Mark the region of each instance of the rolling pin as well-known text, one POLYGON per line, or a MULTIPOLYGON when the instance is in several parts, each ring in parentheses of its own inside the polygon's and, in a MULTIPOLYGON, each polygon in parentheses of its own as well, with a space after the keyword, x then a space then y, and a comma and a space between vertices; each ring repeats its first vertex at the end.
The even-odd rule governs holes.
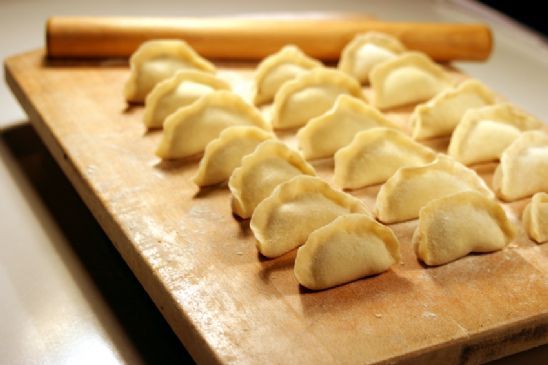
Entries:
POLYGON ((311 19, 255 18, 215 18, 160 18, 138 17, 53 17, 48 19, 46 32, 47 56, 53 58, 91 58, 128 57, 146 40, 158 38, 176 38, 183 39, 205 58, 222 60, 257 61, 277 51, 286 44, 295 44, 310 56, 327 61, 337 60, 343 47, 358 33, 369 31, 381 31, 398 37, 408 49, 424 52, 437 61, 466 60, 485 60, 489 56, 492 46, 492 36, 489 27, 479 24, 389 22, 377 21, 365 16, 349 16, 311 19))

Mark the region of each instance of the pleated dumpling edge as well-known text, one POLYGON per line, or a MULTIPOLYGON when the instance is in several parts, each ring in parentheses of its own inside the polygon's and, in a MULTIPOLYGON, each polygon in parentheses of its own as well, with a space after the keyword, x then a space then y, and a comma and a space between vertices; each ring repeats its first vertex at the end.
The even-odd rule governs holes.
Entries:
POLYGON ((221 90, 212 92, 202 97, 190 105, 181 108, 167 117, 164 123, 162 138, 156 152, 157 156, 163 159, 174 159, 183 158, 203 152, 207 144, 218 136, 226 128, 237 125, 253 125, 270 132, 271 127, 263 118, 260 112, 253 106, 247 103, 238 95, 230 91, 221 90))
POLYGON ((277 257, 303 244, 310 233, 316 229, 329 223, 338 216, 351 213, 370 214, 363 203, 358 199, 349 194, 331 188, 328 183, 317 177, 305 175, 299 175, 276 187, 272 193, 258 205, 253 213, 250 223, 250 227, 254 234, 257 241, 257 246, 262 255, 269 257, 277 257))
POLYGON ((496 101, 496 97, 493 92, 480 82, 474 79, 469 79, 452 88, 446 89, 427 102, 416 106, 410 118, 413 130, 411 135, 415 139, 425 139, 446 136, 450 135, 461 120, 464 114, 469 110, 476 108, 494 104, 496 101))
POLYGON ((387 60, 395 58, 397 54, 403 53, 406 49, 397 37, 381 32, 372 31, 364 33, 357 34, 342 50, 338 68, 342 71, 354 77, 361 83, 366 84, 369 82, 369 74, 374 66, 387 60))
POLYGON ((129 61, 130 65, 130 76, 124 87, 124 94, 127 101, 132 102, 143 102, 148 94, 157 83, 174 75, 178 70, 185 69, 194 69, 200 71, 213 73, 216 70, 214 65, 198 54, 183 40, 175 39, 157 39, 144 42, 140 46, 131 56, 129 61), (142 70, 143 66, 147 69, 142 70))
POLYGON ((198 166, 198 170, 193 178, 194 183, 200 187, 217 184, 228 180, 235 168, 240 166, 242 158, 253 151, 261 143, 266 140, 276 138, 274 134, 270 132, 255 126, 240 125, 227 128, 220 133, 219 137, 207 144, 202 158, 198 166))
POLYGON ((417 257, 428 265, 442 265, 458 259, 472 252, 486 253, 502 249, 515 237, 516 231, 510 222, 504 210, 499 203, 475 191, 464 191, 458 193, 439 198, 430 202, 421 209, 419 215, 419 224, 415 231, 412 239, 417 257))
POLYGON ((548 132, 541 130, 532 130, 524 132, 505 149, 501 155, 500 162, 495 171, 493 178, 493 186, 498 197, 506 201, 513 201, 527 197, 539 192, 548 192, 548 132))
POLYGON ((507 103, 502 103, 468 110, 464 115, 452 134, 448 149, 448 154, 459 161, 467 165, 471 164, 498 160, 505 149, 525 131, 543 127, 542 122, 507 103))
POLYGON ((435 63, 426 55, 418 52, 408 52, 402 54, 395 58, 376 65, 372 70, 370 76, 370 82, 373 93, 372 104, 378 108, 383 110, 417 103, 427 101, 442 91, 452 86, 453 82, 443 68, 439 65, 435 63))
POLYGON ((230 90, 230 84, 212 74, 191 70, 183 70, 177 72, 175 75, 158 83, 147 96, 145 100, 145 106, 143 119, 144 123, 147 128, 162 128, 164 120, 171 114, 181 107, 189 105, 201 97, 216 90, 230 90))
POLYGON ((376 200, 376 216, 382 223, 395 223, 417 218, 422 207, 432 200, 459 192, 471 190, 478 191, 492 200, 496 197, 483 180, 477 173, 451 158, 444 155, 438 155, 436 160, 431 163, 415 167, 402 167, 382 185, 376 200))
POLYGON ((302 174, 315 176, 316 173, 313 167, 305 161, 303 157, 298 152, 291 149, 282 142, 275 140, 266 140, 257 146, 253 152, 243 158, 240 166, 234 170, 229 180, 228 185, 232 195, 232 207, 233 213, 244 219, 250 218, 258 204, 270 195, 275 188, 280 184, 298 175, 302 174))
POLYGON ((254 104, 259 105, 266 103, 271 102, 279 89, 284 83, 313 69, 319 67, 324 67, 321 62, 308 56, 295 45, 287 45, 275 53, 263 59, 256 68, 254 82, 254 104))
POLYGON ((340 71, 332 69, 322 68, 316 68, 304 74, 293 80, 286 82, 277 93, 274 99, 272 118, 272 126, 277 129, 288 129, 300 127, 304 125, 311 119, 322 114, 331 108, 340 94, 348 94, 363 99, 363 93, 360 85, 355 79, 340 71))
POLYGON ((378 110, 361 99, 348 95, 343 95, 339 95, 331 109, 320 115, 312 119, 303 127, 299 129, 297 136, 299 147, 306 159, 313 159, 329 157, 333 156, 339 149, 351 143, 356 133, 370 128, 381 127, 400 129, 400 127, 394 123, 378 110))
POLYGON ((544 192, 537 192, 532 198, 530 203, 524 209, 522 218, 525 229, 529 237, 537 243, 541 243, 548 242, 548 193, 544 192))
POLYGON ((376 127, 359 132, 354 138, 351 143, 337 151, 334 157, 335 162, 334 173, 334 178, 337 185, 345 189, 355 189, 385 182, 389 178, 401 167, 418 166, 432 162, 438 156, 435 151, 414 141, 410 137, 395 129, 376 127))
POLYGON ((382 273, 400 261, 400 243, 392 230, 364 214, 349 214, 338 217, 330 223, 312 232, 303 246, 298 249, 294 269, 295 277, 300 284, 308 289, 319 290, 325 289, 350 282, 366 276, 382 273))

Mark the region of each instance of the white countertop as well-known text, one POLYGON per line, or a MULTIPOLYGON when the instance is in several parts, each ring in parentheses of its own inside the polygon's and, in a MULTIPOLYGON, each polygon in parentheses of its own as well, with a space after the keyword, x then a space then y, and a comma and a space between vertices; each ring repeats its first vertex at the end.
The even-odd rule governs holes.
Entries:
MULTIPOLYGON (((180 363, 188 357, 184 349, 124 263, 27 122, 27 118, 3 82, 0 86, 0 257, 0 360, 7 364, 59 364, 180 363)), ((540 38, 470 3, 441 1, 368 1, 336 0, 296 1, 282 0, 265 3, 247 0, 230 2, 165 0, 143 2, 131 1, 4 0, 0 2, 0 54, 1 58, 43 46, 45 21, 50 15, 116 15, 181 16, 279 12, 325 11, 333 10, 366 12, 386 20, 447 21, 482 21, 491 23, 495 36, 495 51, 487 63, 459 63, 458 66, 543 120, 548 122, 548 46, 540 38)), ((542 364, 548 360, 548 345, 501 360, 500 364, 521 363, 542 364)))

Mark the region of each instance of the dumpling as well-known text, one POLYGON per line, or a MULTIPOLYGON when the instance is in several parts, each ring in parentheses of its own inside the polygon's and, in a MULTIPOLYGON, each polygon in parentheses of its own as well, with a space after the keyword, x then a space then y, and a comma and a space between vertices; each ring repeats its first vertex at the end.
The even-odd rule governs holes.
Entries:
POLYGON ((295 277, 300 284, 308 289, 319 290, 350 282, 363 277, 380 273, 386 271, 394 264, 400 261, 400 243, 391 229, 377 222, 365 214, 349 214, 337 218, 330 223, 312 232, 309 236, 305 244, 298 249, 294 269, 295 277))
POLYGON ((503 151, 514 141, 518 138, 523 131, 540 128, 543 123, 531 116, 526 114, 507 103, 489 106, 468 110, 453 132, 448 149, 448 154, 459 161, 465 164, 471 164, 490 161, 499 159, 503 151))
POLYGON ((493 186, 495 191, 500 198, 507 201, 512 201, 527 197, 539 192, 548 192, 548 133, 541 131, 528 131, 523 133, 502 153, 500 163, 495 172, 493 179, 493 186))
POLYGON ((413 241, 417 257, 427 265, 442 265, 467 255, 472 252, 489 252, 502 249, 515 237, 515 231, 508 219, 502 207, 495 201, 475 191, 465 191, 437 199, 430 202, 420 210, 419 219, 419 224, 413 236, 413 241))
POLYGON ((314 168, 306 162, 298 152, 292 150, 283 143, 275 140, 268 140, 263 142, 250 154, 244 157, 241 162, 241 166, 235 169, 230 177, 228 185, 232 195, 232 209, 234 213, 242 218, 246 219, 250 217, 258 204, 271 194, 274 189, 280 184, 300 174, 311 175, 316 175, 314 168))
POLYGON ((311 232, 329 223, 339 216, 351 213, 358 213, 369 214, 361 201, 346 193, 332 189, 328 184, 319 178, 311 176, 299 175, 280 185, 265 199, 258 205, 253 213, 250 223, 250 227, 254 234, 257 241, 257 246, 261 254, 270 258, 279 256, 303 244, 311 232))
POLYGON ((305 73, 314 68, 323 67, 322 63, 306 55, 297 47, 293 45, 289 45, 284 47, 276 53, 264 59, 257 67, 255 78, 255 90, 254 103, 258 105, 271 102, 279 89, 284 83, 297 77, 305 73))
POLYGON ((425 101, 430 99, 442 91, 450 87, 451 83, 443 68, 435 63, 425 55, 417 52, 409 52, 401 55, 394 59, 386 61, 374 67, 370 74, 370 81, 372 89, 374 93, 373 100, 373 105, 381 109, 386 109, 425 101))
POLYGON ((380 112, 367 104, 363 100, 347 95, 340 95, 331 109, 319 116, 312 119, 303 127, 298 131, 297 135, 299 146, 303 153, 305 159, 312 159, 330 157, 340 148, 350 143, 355 135, 360 131, 375 127, 399 128, 399 127, 389 120, 380 112))
POLYGON ((334 179, 337 185, 347 189, 355 189, 384 182, 394 174, 400 167, 419 166, 431 162, 436 158, 436 154, 433 150, 414 141, 403 133, 393 129, 381 128, 373 128, 358 133, 349 145, 339 150, 335 155, 334 179))
POLYGON ((240 125, 253 125, 269 131, 271 127, 266 123, 257 109, 247 103, 239 96, 229 91, 216 91, 202 97, 193 104, 179 109, 165 120, 163 136, 156 154, 163 159, 173 159, 182 158, 203 152, 208 143, 219 136, 221 131, 231 126, 240 125))
POLYGON ((132 102, 143 102, 148 93, 153 89, 156 84, 172 76, 178 71, 184 69, 193 69, 198 71, 211 72, 215 72, 215 67, 208 61, 200 56, 185 42, 181 40, 168 39, 166 40, 153 40, 144 42, 132 55, 130 59, 130 77, 125 86, 124 92, 127 101, 132 102))
POLYGON ((411 121, 413 129, 412 135, 414 139, 424 139, 451 135, 451 134, 467 110, 484 106, 494 104, 496 99, 494 95, 490 90, 477 80, 466 80, 455 88, 445 90, 426 103, 417 106, 411 116, 411 121))
POLYGON ((234 169, 240 166, 241 160, 244 156, 249 154, 254 151, 259 144, 266 140, 275 138, 274 134, 254 126, 234 126, 226 129, 221 132, 218 138, 212 141, 206 146, 204 154, 199 164, 197 173, 193 180, 198 186, 206 186, 216 184, 228 180, 234 169))
POLYGON ((419 214, 419 210, 429 202, 435 199, 462 191, 477 191, 490 198, 494 198, 494 194, 488 188, 483 180, 472 170, 447 156, 439 155, 434 162, 421 166, 400 168, 381 188, 377 196, 376 205, 376 212, 378 219, 384 223, 394 223, 417 218, 419 214))
POLYGON ((366 85, 369 81, 369 73, 375 65, 394 58, 399 54, 407 50, 397 38, 385 33, 371 31, 366 33, 356 35, 345 47, 342 51, 338 67, 342 71, 356 78, 361 83, 366 85))
POLYGON ((304 125, 311 119, 324 113, 332 107, 337 97, 342 94, 346 94, 358 97, 362 97, 362 91, 358 82, 349 76, 339 71, 322 68, 316 68, 309 72, 304 74, 293 80, 285 83, 279 90, 274 99, 272 124, 274 128, 283 129, 300 127, 304 125))
POLYGON ((199 98, 216 90, 230 90, 230 86, 224 81, 212 75, 202 72, 185 70, 178 72, 170 78, 160 82, 154 88, 147 96, 145 101, 144 118, 144 123, 147 128, 162 128, 165 118, 181 107, 191 104, 199 98))
POLYGON ((530 238, 539 243, 548 242, 548 193, 540 192, 534 195, 530 203, 526 207, 523 213, 523 223, 530 238))

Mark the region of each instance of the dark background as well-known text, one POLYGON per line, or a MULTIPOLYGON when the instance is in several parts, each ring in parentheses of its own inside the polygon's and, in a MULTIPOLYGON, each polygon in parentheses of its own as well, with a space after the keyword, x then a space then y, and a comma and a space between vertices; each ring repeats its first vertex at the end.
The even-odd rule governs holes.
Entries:
POLYGON ((548 36, 548 11, 546 10, 547 4, 543 1, 514 1, 480 0, 480 2, 489 6, 510 17, 547 36, 548 36))

